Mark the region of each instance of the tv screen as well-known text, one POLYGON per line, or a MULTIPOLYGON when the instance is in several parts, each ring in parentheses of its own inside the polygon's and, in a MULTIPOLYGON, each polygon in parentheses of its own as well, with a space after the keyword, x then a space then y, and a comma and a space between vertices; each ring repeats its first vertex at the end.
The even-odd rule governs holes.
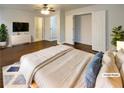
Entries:
POLYGON ((19 22, 13 22, 13 32, 25 32, 29 31, 29 23, 19 22))

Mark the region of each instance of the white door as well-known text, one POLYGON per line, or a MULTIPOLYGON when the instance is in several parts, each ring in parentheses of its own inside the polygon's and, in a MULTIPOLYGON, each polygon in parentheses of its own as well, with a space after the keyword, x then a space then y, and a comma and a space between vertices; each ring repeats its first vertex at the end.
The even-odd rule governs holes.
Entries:
POLYGON ((43 38, 42 34, 43 36, 42 32, 43 34, 42 28, 43 30, 43 21, 42 17, 35 17, 35 41, 41 41, 43 38))
POLYGON ((106 12, 104 11, 96 11, 98 12, 93 12, 92 15, 92 50, 99 51, 104 51, 102 52, 106 51, 106 12))
POLYGON ((73 15, 67 15, 65 19, 65 43, 72 44, 74 44, 73 35, 73 15))
POLYGON ((55 16, 51 16, 50 19, 50 27, 51 37, 51 41, 57 40, 57 17, 55 16))

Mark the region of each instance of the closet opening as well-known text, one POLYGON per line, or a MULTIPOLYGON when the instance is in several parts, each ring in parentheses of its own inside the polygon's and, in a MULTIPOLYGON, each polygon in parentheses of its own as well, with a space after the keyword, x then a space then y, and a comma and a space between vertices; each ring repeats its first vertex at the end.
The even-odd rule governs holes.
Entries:
POLYGON ((73 37, 74 43, 74 47, 79 49, 84 50, 88 52, 93 52, 92 49, 92 14, 90 13, 86 14, 76 15, 73 17, 74 22, 73 20, 74 24, 73 22, 74 27, 73 25, 74 28, 73 29, 74 33, 73 31, 74 35, 73 33, 74 37, 73 35, 74 39, 73 37))

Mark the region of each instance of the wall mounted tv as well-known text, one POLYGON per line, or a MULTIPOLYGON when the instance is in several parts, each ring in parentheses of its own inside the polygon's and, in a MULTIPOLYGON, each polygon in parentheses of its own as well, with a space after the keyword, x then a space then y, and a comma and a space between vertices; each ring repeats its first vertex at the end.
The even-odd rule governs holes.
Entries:
POLYGON ((19 22, 13 22, 13 32, 28 32, 29 30, 29 23, 19 22))

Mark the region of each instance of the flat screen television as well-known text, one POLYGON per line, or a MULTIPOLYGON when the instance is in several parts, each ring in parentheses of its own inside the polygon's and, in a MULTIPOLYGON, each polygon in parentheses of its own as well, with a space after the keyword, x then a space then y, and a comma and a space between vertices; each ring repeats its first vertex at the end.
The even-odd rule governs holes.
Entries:
POLYGON ((19 22, 13 22, 13 32, 28 32, 29 30, 29 23, 19 22))

